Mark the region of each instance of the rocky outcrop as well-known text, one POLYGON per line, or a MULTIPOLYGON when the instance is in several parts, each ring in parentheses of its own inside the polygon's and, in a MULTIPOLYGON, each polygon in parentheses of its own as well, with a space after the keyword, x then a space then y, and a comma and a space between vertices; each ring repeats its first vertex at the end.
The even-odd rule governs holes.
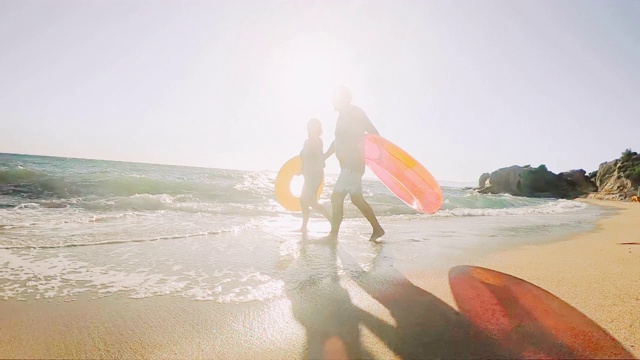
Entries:
MULTIPOLYGON (((586 174, 585 170, 574 170, 557 174, 550 171, 543 165, 536 168, 528 166, 513 166, 496 170, 489 175, 489 179, 478 190, 478 192, 496 194, 505 193, 517 196, 563 198, 572 199, 586 194, 597 189, 596 185, 593 182, 586 174)), ((485 177, 484 173, 480 180, 485 177)))
POLYGON ((566 182, 573 191, 579 192, 583 194, 594 192, 598 190, 597 184, 588 176, 584 170, 579 169, 577 170, 572 170, 568 172, 563 172, 557 175, 561 178, 566 182))
POLYGON ((479 180, 479 184, 478 187, 481 188, 483 188, 487 186, 487 182, 490 178, 490 174, 488 173, 484 173, 480 176, 479 180))
POLYGON ((598 192, 590 195, 589 197, 601 199, 616 200, 623 200, 628 199, 635 195, 638 196, 638 188, 640 185, 640 155, 630 151, 623 153, 622 157, 613 161, 602 163, 599 167, 595 176, 595 183, 598 188, 598 192))
POLYGON ((601 164, 598 170, 588 175, 583 169, 556 174, 548 170, 544 164, 534 169, 530 166, 513 166, 496 170, 490 174, 486 173, 481 175, 478 189, 479 193, 492 194, 506 193, 517 196, 565 198, 570 199, 586 195, 592 198, 615 200, 624 200, 636 196, 640 197, 640 155, 628 148, 619 159, 601 164))
POLYGON ((521 175, 525 168, 518 166, 510 166, 512 167, 498 169, 490 174, 488 181, 485 181, 485 186, 478 190, 482 193, 489 193, 493 194, 508 193, 514 195, 522 195, 520 189, 521 179, 521 175))

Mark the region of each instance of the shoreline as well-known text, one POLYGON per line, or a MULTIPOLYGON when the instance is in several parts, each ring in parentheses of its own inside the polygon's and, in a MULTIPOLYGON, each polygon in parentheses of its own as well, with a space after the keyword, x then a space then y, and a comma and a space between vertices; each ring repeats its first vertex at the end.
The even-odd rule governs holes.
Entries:
MULTIPOLYGON (((412 357, 420 342, 403 341, 412 333, 430 333, 441 343, 440 335, 446 334, 456 316, 457 307, 452 295, 447 271, 403 273, 394 268, 393 258, 382 246, 370 271, 373 284, 354 276, 352 260, 344 245, 331 246, 307 243, 307 252, 292 260, 290 274, 284 277, 286 294, 275 299, 236 304, 223 304, 212 301, 196 301, 174 296, 158 296, 136 299, 115 295, 94 299, 83 293, 74 301, 50 300, 0 300, 0 358, 182 358, 186 357, 225 358, 283 358, 320 357, 317 345, 322 339, 322 331, 332 331, 343 338, 356 340, 355 357, 373 356, 377 358, 412 357), (297 278, 296 267, 312 268, 335 262, 340 259, 342 273, 336 268, 317 272, 308 278, 297 278), (392 325, 399 332, 387 335, 386 325, 392 325), (440 319, 438 326, 419 319, 440 319), (395 295, 387 299, 385 293, 395 295)), ((513 275, 545 289, 577 309, 612 335, 634 355, 640 358, 640 312, 636 310, 640 302, 640 230, 635 229, 640 213, 640 204, 590 200, 581 200, 591 205, 611 207, 617 210, 598 220, 593 229, 534 244, 524 244, 478 256, 470 254, 467 265, 481 266, 513 275), (639 245, 621 245, 617 243, 635 243, 639 245)), ((451 352, 451 341, 434 352, 446 358, 460 354, 451 352)))

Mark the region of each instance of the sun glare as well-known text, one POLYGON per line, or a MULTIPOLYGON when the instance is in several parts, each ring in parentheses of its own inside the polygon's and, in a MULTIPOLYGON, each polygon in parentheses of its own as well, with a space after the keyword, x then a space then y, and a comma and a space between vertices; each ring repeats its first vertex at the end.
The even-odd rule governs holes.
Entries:
POLYGON ((274 91, 282 100, 291 106, 302 109, 316 108, 318 106, 328 106, 334 88, 343 81, 346 64, 346 52, 335 39, 324 33, 301 35, 283 43, 272 51, 272 68, 270 72, 274 91))

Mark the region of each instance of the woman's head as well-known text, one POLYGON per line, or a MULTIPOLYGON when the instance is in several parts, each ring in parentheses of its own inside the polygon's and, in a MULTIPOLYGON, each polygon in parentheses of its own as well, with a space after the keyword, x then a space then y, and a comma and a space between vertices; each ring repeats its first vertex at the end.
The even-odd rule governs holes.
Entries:
POLYGON ((310 136, 318 136, 322 135, 322 126, 321 121, 315 118, 312 118, 308 121, 307 126, 307 130, 310 136))

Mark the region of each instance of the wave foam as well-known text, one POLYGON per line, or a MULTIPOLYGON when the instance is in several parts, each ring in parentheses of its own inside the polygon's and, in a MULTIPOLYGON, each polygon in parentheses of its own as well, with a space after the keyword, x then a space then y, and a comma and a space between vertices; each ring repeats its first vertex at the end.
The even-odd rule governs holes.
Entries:
POLYGON ((586 204, 575 201, 565 200, 556 200, 545 204, 534 206, 528 206, 505 208, 496 209, 494 208, 462 208, 446 210, 442 210, 432 215, 437 217, 460 216, 494 216, 517 215, 550 214, 564 213, 568 212, 577 211, 586 208, 586 204))
POLYGON ((158 263, 152 260, 143 267, 133 267, 120 264, 116 267, 91 264, 82 260, 78 260, 61 253, 43 258, 41 254, 32 252, 16 254, 6 250, 0 250, 0 261, 4 265, 0 270, 0 277, 4 279, 0 286, 0 298, 22 300, 63 298, 67 301, 82 293, 92 294, 97 297, 102 297, 120 293, 131 298, 143 298, 162 295, 174 295, 194 300, 213 301, 224 303, 236 303, 268 299, 280 296, 284 293, 284 283, 251 268, 208 272, 202 270, 198 271, 179 272, 180 268, 173 267, 174 271, 164 272, 157 268, 158 263))
POLYGON ((40 249, 63 248, 67 248, 85 246, 106 245, 145 242, 178 239, 185 239, 202 236, 217 235, 227 232, 232 232, 236 230, 217 230, 213 231, 202 231, 202 232, 179 235, 161 236, 155 237, 134 239, 118 240, 92 241, 84 242, 65 242, 59 243, 41 244, 7 245, 4 246, 0 245, 0 249, 40 249))

